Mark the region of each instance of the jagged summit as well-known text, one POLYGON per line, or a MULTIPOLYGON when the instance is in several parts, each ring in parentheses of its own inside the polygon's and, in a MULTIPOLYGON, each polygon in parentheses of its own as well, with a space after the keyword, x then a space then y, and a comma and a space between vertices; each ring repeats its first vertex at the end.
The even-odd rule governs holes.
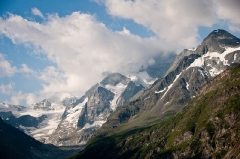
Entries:
POLYGON ((50 102, 46 99, 42 100, 41 102, 37 103, 32 107, 35 109, 42 109, 47 111, 48 110, 52 110, 51 105, 52 105, 51 102, 50 102))
POLYGON ((102 85, 110 85, 114 86, 120 83, 124 84, 124 85, 128 83, 129 83, 130 79, 126 77, 119 73, 112 73, 110 74, 106 77, 99 83, 102 85))
POLYGON ((78 98, 74 96, 68 96, 70 97, 66 97, 63 99, 61 101, 64 106, 69 106, 73 104, 77 101, 78 98))
POLYGON ((218 29, 219 30, 215 30, 208 35, 203 41, 201 45, 196 49, 195 53, 202 55, 203 54, 207 53, 208 51, 211 52, 216 52, 221 53, 225 51, 227 47, 235 47, 239 45, 240 45, 240 39, 236 37, 228 32, 224 30, 218 29))
POLYGON ((210 53, 208 54, 217 53, 221 54, 224 52, 229 48, 235 48, 240 47, 240 39, 236 37, 228 32, 224 30, 219 29, 211 32, 195 50, 184 49, 176 58, 168 70, 165 75, 166 76, 171 72, 178 70, 181 70, 185 68, 196 59, 205 54, 210 53))
POLYGON ((239 40, 238 38, 226 31, 222 29, 218 29, 213 31, 204 39, 204 41, 209 39, 220 40, 224 40, 228 39, 232 42, 236 41, 234 40, 239 40))

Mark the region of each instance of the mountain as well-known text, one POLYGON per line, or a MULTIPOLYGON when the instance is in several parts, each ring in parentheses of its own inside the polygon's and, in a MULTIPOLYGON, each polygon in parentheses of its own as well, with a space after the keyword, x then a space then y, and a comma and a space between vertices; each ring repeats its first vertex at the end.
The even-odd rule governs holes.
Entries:
MULTIPOLYGON (((132 155, 134 152, 138 152, 139 147, 136 149, 127 150, 127 147, 121 149, 121 145, 123 145, 131 139, 128 135, 133 135, 137 136, 137 134, 145 129, 150 129, 152 126, 160 121, 164 121, 178 113, 193 99, 197 99, 196 97, 201 88, 206 84, 212 81, 212 79, 221 73, 240 62, 240 39, 223 30, 215 30, 206 37, 201 44, 194 50, 185 50, 181 53, 180 53, 166 73, 164 77, 158 80, 150 87, 138 93, 127 103, 117 109, 114 113, 110 115, 107 121, 98 131, 93 137, 85 150, 81 153, 84 157, 89 151, 96 152, 95 154, 100 156, 104 154, 113 157, 112 155, 119 155, 126 152, 127 159, 128 153, 132 155), (125 140, 115 140, 115 138, 127 139, 125 140), (97 147, 101 147, 101 152, 99 152, 97 147), (105 150, 109 148, 108 152, 105 150)), ((132 145, 138 145, 144 142, 137 141, 135 142, 131 142, 132 145)), ((165 129, 160 129, 164 132, 159 131, 158 134, 165 133, 165 129)), ((160 152, 162 148, 158 149, 152 151, 160 152)), ((177 133, 173 129, 172 132, 177 133)), ((187 113, 184 115, 188 116, 187 113)), ((144 139, 139 136, 139 138, 144 139)))
MULTIPOLYGON (((66 107, 67 107, 67 103, 71 103, 67 102, 67 98, 63 100, 63 103, 56 102, 45 99, 38 103, 37 103, 30 107, 26 107, 13 105, 4 103, 0 104, 0 117, 7 123, 23 131, 27 134, 42 142, 46 142, 45 141, 52 133, 57 127, 61 120, 62 114, 63 114, 66 107)), ((76 101, 75 97, 69 97, 68 100, 73 100, 72 102, 76 101)))
POLYGON ((131 130, 127 130, 120 133, 117 129, 111 132, 108 131, 106 134, 99 133, 97 138, 92 139, 85 150, 81 154, 78 158, 94 158, 94 154, 100 158, 181 158, 239 158, 239 152, 240 146, 238 141, 239 139, 238 133, 240 129, 240 111, 239 107, 240 101, 240 65, 239 65, 224 72, 203 86, 198 95, 177 115, 167 120, 158 122, 148 126, 131 130))
POLYGON ((129 78, 118 73, 113 73, 107 75, 102 81, 91 88, 86 92, 84 96, 79 99, 73 96, 66 97, 59 101, 54 98, 45 99, 29 107, 17 106, 4 103, 0 104, 0 115, 5 122, 23 131, 29 135, 42 142, 52 144, 59 146, 67 146, 84 145, 95 131, 104 123, 109 115, 119 106, 129 101, 133 96, 144 88, 140 83, 136 84, 129 78))
MULTIPOLYGON (((85 144, 94 132, 105 122, 110 114, 115 111, 117 107, 131 100, 133 96, 143 90, 143 87, 149 86, 151 84, 158 78, 162 77, 176 56, 176 53, 163 54, 161 53, 154 57, 153 57, 149 63, 138 71, 125 76, 118 73, 107 73, 105 78, 102 81, 91 88, 80 98, 68 95, 64 98, 59 99, 55 97, 59 95, 53 96, 36 103, 29 107, 18 106, 4 103, 0 103, 0 115, 5 122, 23 131, 41 142, 54 144, 59 146, 80 145, 85 144)), ((125 65, 127 70, 131 63, 129 65, 125 65)))
POLYGON ((91 88, 86 92, 84 96, 71 106, 65 109, 62 119, 57 128, 46 141, 46 143, 51 143, 55 145, 61 146, 63 145, 67 146, 74 145, 84 145, 95 132, 106 122, 108 116, 119 106, 129 101, 131 97, 144 88, 142 85, 137 85, 128 78, 118 73, 113 73, 105 77, 102 81, 91 88))
POLYGON ((240 122, 240 64, 227 70, 205 84, 194 98, 176 115, 165 120, 161 120, 141 127, 137 127, 130 129, 123 129, 121 128, 127 125, 122 125, 117 128, 104 131, 102 130, 107 128, 103 126, 89 142, 86 148, 72 158, 139 158, 179 159, 180 158, 239 158, 240 144, 239 140, 240 122))
POLYGON ((156 81, 147 89, 140 92, 133 97, 130 102, 122 106, 113 114, 109 117, 106 129, 117 127, 124 122, 129 123, 126 129, 136 126, 148 125, 150 123, 160 119, 164 118, 170 114, 174 115, 178 112, 193 98, 194 98, 201 87, 223 71, 240 62, 240 40, 224 30, 215 30, 207 36, 199 46, 194 50, 185 50, 181 53, 178 56, 169 69, 164 77, 156 81))
POLYGON ((35 159, 41 159, 45 158, 52 159, 58 158, 61 159, 65 158, 70 155, 76 153, 76 150, 72 150, 68 151, 62 150, 52 145, 45 145, 42 143, 27 135, 23 132, 16 128, 8 124, 4 123, 2 119, 0 117, 0 158, 5 158, 3 159, 12 158, 30 159, 28 158, 35 159))

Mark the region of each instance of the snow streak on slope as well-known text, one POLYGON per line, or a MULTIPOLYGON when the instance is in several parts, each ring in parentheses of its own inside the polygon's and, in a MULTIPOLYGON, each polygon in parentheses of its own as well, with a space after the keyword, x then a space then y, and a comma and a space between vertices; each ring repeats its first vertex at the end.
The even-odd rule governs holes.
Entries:
POLYGON ((173 82, 167 87, 167 91, 165 92, 161 98, 162 99, 167 93, 171 88, 173 85, 181 75, 182 73, 181 71, 181 73, 177 75, 173 82))
POLYGON ((187 81, 186 86, 187 90, 189 90, 189 83, 187 81))
POLYGON ((117 100, 121 95, 126 88, 128 86, 121 83, 120 83, 115 86, 110 85, 106 85, 105 88, 114 93, 114 99, 111 101, 110 106, 113 111, 115 111, 117 107, 117 100))
POLYGON ((164 89, 159 91, 155 91, 156 94, 164 92, 166 90, 166 86, 164 89))
POLYGON ((66 128, 70 127, 77 128, 77 126, 78 120, 82 110, 83 109, 85 104, 88 100, 88 98, 86 97, 83 102, 74 107, 69 109, 68 111, 67 109, 67 115, 66 117, 61 124, 65 126, 66 128))
MULTIPOLYGON (((161 99, 164 98, 164 97, 172 87, 177 80, 178 80, 182 73, 190 68, 197 67, 203 68, 198 70, 201 74, 204 77, 209 75, 210 73, 211 77, 216 77, 214 76, 218 75, 225 70, 225 68, 221 66, 230 66, 231 63, 227 60, 226 59, 226 55, 227 55, 234 52, 235 51, 239 51, 240 49, 240 47, 234 48, 226 47, 224 52, 223 53, 213 52, 208 52, 200 57, 194 60, 194 62, 189 65, 191 66, 188 67, 175 77, 174 81, 168 86, 164 88, 165 89, 159 91, 155 91, 156 94, 164 92, 164 93, 161 98, 161 99)), ((186 87, 189 91, 189 84, 186 80, 186 87)), ((236 60, 237 56, 236 53, 234 56, 234 60, 236 60)))
POLYGON ((47 117, 44 121, 39 124, 37 128, 26 127, 22 127, 24 131, 25 132, 30 134, 36 139, 40 141, 45 141, 53 132, 58 126, 58 125, 61 121, 61 117, 65 109, 65 107, 61 105, 54 103, 52 103, 52 109, 47 111, 40 109, 34 109, 29 107, 18 113, 21 115, 19 116, 28 115, 35 117, 39 117, 43 115, 46 115, 47 117))
POLYGON ((145 87, 147 87, 152 84, 158 79, 156 78, 154 78, 150 77, 146 71, 142 72, 139 72, 135 74, 129 75, 126 76, 132 80, 130 81, 133 81, 137 86, 142 85, 145 87))
MULTIPOLYGON (((217 63, 222 62, 223 65, 228 66, 231 64, 225 59, 225 56, 232 52, 240 50, 240 47, 235 48, 231 48, 229 47, 224 49, 226 50, 222 53, 221 54, 217 52, 208 52, 194 61, 187 69, 191 67, 199 67, 204 68, 206 60, 214 60, 218 61, 219 62, 217 63)), ((224 71, 221 69, 219 69, 209 64, 209 65, 206 66, 210 66, 212 69, 209 70, 210 75, 213 77, 214 77, 224 71)))
POLYGON ((99 121, 93 121, 95 122, 91 124, 87 123, 85 125, 82 129, 96 128, 98 128, 102 126, 106 121, 107 120, 103 120, 99 121))

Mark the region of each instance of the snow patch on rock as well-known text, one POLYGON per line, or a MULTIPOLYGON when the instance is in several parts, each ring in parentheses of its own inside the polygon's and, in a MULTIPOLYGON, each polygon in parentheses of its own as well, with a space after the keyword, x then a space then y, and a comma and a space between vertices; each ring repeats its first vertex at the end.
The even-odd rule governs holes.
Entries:
POLYGON ((114 98, 110 103, 110 105, 111 109, 115 111, 117 107, 117 100, 121 95, 126 88, 128 86, 121 83, 117 84, 116 86, 108 85, 105 86, 106 89, 114 93, 114 98))

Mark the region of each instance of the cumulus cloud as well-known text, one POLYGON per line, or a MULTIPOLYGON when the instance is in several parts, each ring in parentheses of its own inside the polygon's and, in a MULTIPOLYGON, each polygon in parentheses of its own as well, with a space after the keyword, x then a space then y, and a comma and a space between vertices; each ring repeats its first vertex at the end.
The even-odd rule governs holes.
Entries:
MULTIPOLYGON (((20 72, 34 75, 42 84, 43 89, 37 93, 44 98, 56 94, 60 95, 68 93, 75 95, 81 95, 94 84, 102 79, 102 72, 118 72, 128 74, 135 72, 142 66, 154 64, 153 57, 162 52, 175 51, 179 52, 184 48, 191 48, 196 46, 199 42, 198 27, 203 26, 210 27, 222 20, 227 22, 231 30, 238 31, 240 22, 238 16, 240 15, 239 6, 239 0, 233 0, 227 1, 221 0, 204 0, 200 1, 184 0, 173 0, 169 1, 165 0, 97 0, 91 0, 105 5, 108 13, 113 16, 126 19, 131 19, 138 24, 142 25, 155 33, 156 37, 142 38, 138 35, 134 35, 124 26, 122 31, 113 31, 109 29, 102 23, 97 20, 95 16, 78 12, 74 12, 64 17, 60 17, 56 14, 48 14, 45 18, 38 8, 32 8, 33 14, 44 18, 44 22, 40 23, 28 20, 18 15, 10 14, 6 19, 0 18, 0 33, 8 37, 16 44, 23 44, 34 48, 33 56, 39 54, 43 55, 56 65, 47 67, 41 71, 32 70, 24 64, 18 70, 1 55, 0 60, 6 62, 0 63, 0 71, 2 71, 4 76, 12 76, 15 72, 20 72)), ((26 94, 19 92, 19 97, 15 96, 12 99, 17 102, 25 98, 32 100, 37 98, 31 94, 26 94)))
POLYGON ((1 84, 0 87, 0 93, 9 95, 13 92, 14 86, 15 85, 12 81, 12 83, 6 84, 7 85, 1 84))
POLYGON ((10 77, 14 75, 17 71, 17 68, 13 66, 12 65, 8 60, 7 60, 5 55, 0 53, 0 77, 4 77, 6 76, 10 77))
MULTIPOLYGON (((197 1, 187 0, 177 1, 179 0, 173 0, 169 1, 165 0, 137 0, 133 1, 129 0, 128 1, 116 0, 101 0, 101 2, 105 4, 108 12, 111 15, 127 19, 133 19, 136 23, 140 24, 153 31, 157 36, 165 41, 172 43, 177 47, 190 47, 195 46, 198 42, 199 37, 197 28, 200 26, 211 26, 216 20, 215 14, 213 10, 213 2, 208 0, 197 1)), ((96 1, 99 3, 100 1, 96 1)))
POLYGON ((108 13, 113 16, 121 18, 130 19, 134 20, 135 22, 144 26, 154 32, 157 36, 165 41, 173 43, 176 47, 185 48, 190 48, 194 46, 199 43, 198 27, 203 26, 210 27, 214 24, 219 23, 220 20, 225 20, 228 25, 230 30, 240 32, 240 17, 239 19, 240 11, 240 0, 232 0, 228 1, 224 0, 203 0, 199 1, 185 0, 178 1, 180 0, 133 0, 135 1, 129 0, 92 0, 105 5, 108 13))
POLYGON ((26 74, 26 73, 30 74, 34 74, 34 71, 27 66, 27 64, 23 64, 22 63, 21 68, 17 68, 16 66, 12 66, 11 62, 6 59, 7 56, 4 54, 0 53, 0 78, 3 77, 10 77, 17 73, 22 73, 26 74))
POLYGON ((42 18, 44 18, 44 17, 40 10, 36 8, 33 8, 31 9, 33 14, 42 18))
POLYGON ((133 35, 125 26, 122 31, 115 31, 110 30, 102 23, 96 20, 94 16, 77 12, 75 12, 64 17, 60 17, 57 15, 50 15, 45 19, 44 23, 38 23, 34 21, 29 21, 18 15, 11 15, 5 19, 0 19, 0 33, 3 34, 9 38, 16 44, 26 44, 34 47, 35 51, 34 54, 43 54, 51 61, 57 65, 55 66, 50 66, 41 71, 33 71, 25 65, 22 65, 22 70, 29 73, 33 72, 38 79, 42 82, 43 89, 39 93, 44 97, 48 97, 55 92, 60 92, 64 93, 68 92, 74 95, 81 95, 94 84, 98 82, 102 79, 102 72, 118 72, 128 74, 137 71, 142 65, 144 66, 148 64, 148 60, 161 52, 173 51, 172 48, 168 48, 166 43, 154 37, 148 38, 142 38, 136 35, 133 35))
POLYGON ((237 32, 240 32, 240 17, 239 19, 240 11, 240 1, 238 0, 227 0, 229 1, 221 0, 214 0, 216 5, 216 12, 218 16, 218 18, 224 20, 228 21, 228 25, 230 30, 237 32))
POLYGON ((11 98, 11 103, 17 105, 21 104, 20 103, 20 102, 25 101, 28 106, 30 106, 36 102, 38 100, 35 94, 33 93, 22 93, 22 91, 20 91, 18 92, 13 94, 11 98))

